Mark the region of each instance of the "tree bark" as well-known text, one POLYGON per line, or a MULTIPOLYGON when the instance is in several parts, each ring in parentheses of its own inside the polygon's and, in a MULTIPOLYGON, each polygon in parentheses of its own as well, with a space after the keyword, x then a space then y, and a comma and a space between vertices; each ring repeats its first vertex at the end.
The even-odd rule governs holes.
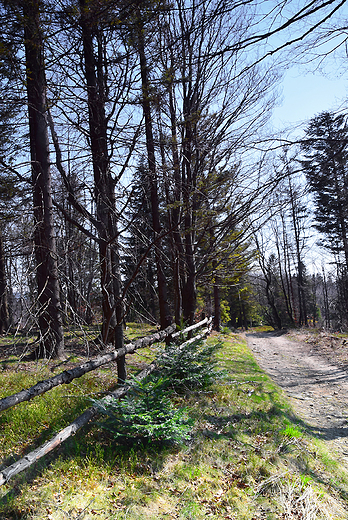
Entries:
POLYGON ((272 315, 274 323, 277 329, 280 330, 282 329, 282 325, 280 316, 275 305, 274 298, 271 288, 271 281, 270 276, 272 275, 265 274, 266 286, 266 294, 267 300, 272 312, 272 315))
POLYGON ((45 357, 61 358, 64 354, 64 341, 61 311, 56 244, 54 231, 48 132, 45 70, 44 66, 43 41, 39 10, 39 0, 28 0, 23 3, 26 68, 31 162, 33 191, 34 217, 34 238, 39 310, 39 326, 40 340, 39 347, 31 356, 40 358, 45 357))
POLYGON ((159 301, 160 319, 161 329, 166 328, 171 322, 171 314, 169 308, 167 294, 167 284, 164 269, 164 265, 160 239, 158 238, 161 232, 161 227, 159 209, 158 186, 157 179, 155 150, 153 134, 150 99, 150 90, 143 32, 143 25, 140 18, 140 12, 138 12, 139 21, 138 19, 137 43, 140 65, 142 88, 142 106, 144 115, 149 174, 151 203, 152 217, 152 222, 155 242, 155 257, 157 273, 158 295, 159 301))
POLYGON ((195 237, 197 186, 197 170, 199 163, 199 153, 196 141, 197 123, 199 116, 199 108, 200 102, 198 90, 201 86, 200 81, 200 63, 197 70, 193 63, 196 58, 193 51, 194 45, 192 32, 188 31, 184 21, 182 13, 179 14, 182 33, 182 75, 183 109, 182 148, 182 155, 181 174, 184 221, 184 235, 183 239, 185 256, 185 281, 182 298, 183 304, 183 318, 186 324, 193 324, 197 296, 196 287, 196 263, 194 247, 195 237))
POLYGON ((2 229, 0 227, 0 334, 2 334, 8 330, 10 324, 10 320, 8 306, 8 295, 6 279, 5 256, 4 249, 2 229))
MULTIPOLYGON (((103 65, 99 62, 103 53, 99 52, 95 58, 93 33, 99 35, 97 23, 88 10, 88 3, 84 0, 80 0, 81 20, 86 81, 87 85, 89 120, 90 139, 94 178, 94 192, 98 224, 100 265, 101 265, 101 279, 103 315, 102 338, 104 343, 113 343, 116 349, 122 348, 124 343, 123 326, 123 304, 121 296, 121 283, 119 251, 117 238, 118 232, 114 182, 110 170, 108 149, 107 122, 105 111, 105 78, 103 72, 103 65)), ((118 378, 122 381, 126 380, 125 358, 118 360, 118 378)), ((100 39, 97 43, 100 51, 102 44, 100 39)))
POLYGON ((174 295, 175 317, 175 323, 180 324, 182 312, 182 290, 186 283, 185 276, 185 272, 183 263, 184 257, 184 250, 183 243, 180 232, 180 221, 182 197, 182 186, 180 168, 180 162, 179 158, 175 107, 173 89, 173 76, 168 87, 169 104, 171 128, 171 143, 173 162, 173 172, 174 188, 171 215, 171 224, 173 231, 173 240, 175 245, 174 256, 174 295))
MULTIPOLYGON (((185 125, 185 133, 183 145, 182 178, 184 215, 184 242, 185 258, 186 278, 182 296, 183 306, 183 318, 185 323, 192 324, 194 320, 194 315, 196 307, 196 268, 194 252, 194 200, 196 184, 191 165, 192 157, 192 140, 193 140, 191 119, 192 115, 190 107, 184 107, 184 114, 187 119, 185 125)), ((189 100, 185 99, 184 104, 189 105, 189 100)))

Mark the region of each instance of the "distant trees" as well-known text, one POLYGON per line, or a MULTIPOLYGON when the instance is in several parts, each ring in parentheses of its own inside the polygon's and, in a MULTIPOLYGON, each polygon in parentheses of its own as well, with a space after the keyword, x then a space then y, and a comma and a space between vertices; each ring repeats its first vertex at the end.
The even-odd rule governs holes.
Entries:
POLYGON ((275 174, 280 179, 277 187, 273 192, 269 201, 269 211, 266 217, 266 221, 261 232, 255 234, 254 238, 258 251, 258 262, 263 280, 259 286, 263 287, 264 299, 262 305, 267 316, 267 320, 274 326, 279 329, 283 326, 308 326, 308 281, 306 265, 307 260, 306 255, 308 248, 309 231, 311 223, 309 212, 306 205, 307 192, 304 179, 295 168, 294 157, 290 161, 285 154, 276 161, 275 174))
POLYGON ((255 237, 259 253, 259 264, 262 275, 257 282, 262 289, 260 302, 269 323, 278 328, 289 325, 307 325, 319 322, 326 325, 346 328, 348 324, 348 277, 347 273, 348 247, 347 226, 348 222, 347 187, 348 145, 346 115, 323 112, 311 120, 307 126, 300 148, 290 161, 282 156, 277 174, 284 177, 272 196, 272 202, 267 221, 262 234, 255 237), (316 242, 324 245, 331 255, 331 265, 335 266, 335 273, 332 268, 327 273, 322 266, 316 265, 317 274, 310 273, 308 267, 309 235, 308 231, 312 226, 319 232, 316 242), (300 169, 305 176, 301 178, 300 169))
POLYGON ((323 234, 326 247, 335 255, 339 255, 348 269, 348 231, 347 227, 348 209, 348 128, 345 115, 325 112, 309 121, 305 137, 302 141, 302 148, 305 158, 301 163, 309 183, 310 189, 314 196, 315 208, 315 227, 323 234))
MULTIPOLYGON (((33 191, 32 217, 12 217, 19 229, 25 219, 25 246, 16 245, 17 263, 0 240, 0 332, 8 327, 6 304, 6 275, 18 267, 26 278, 25 291, 20 281, 13 292, 25 292, 32 325, 38 325, 41 345, 34 355, 62 357, 64 345, 62 324, 101 318, 101 344, 112 343, 116 348, 123 346, 123 320, 128 311, 130 316, 144 315, 164 328, 171 321, 193 323, 197 312, 213 312, 216 330, 228 316, 228 307, 233 324, 246 323, 254 305, 250 302, 251 288, 247 275, 254 253, 250 240, 254 223, 265 210, 267 198, 280 179, 272 178, 253 147, 270 115, 279 72, 267 59, 267 46, 274 35, 309 17, 314 28, 322 11, 329 18, 340 5, 336 0, 320 7, 309 2, 285 22, 279 5, 260 18, 259 5, 245 1, 210 0, 198 3, 180 0, 138 3, 88 0, 52 2, 41 0, 4 0, 0 3, 6 30, 0 38, 0 89, 7 104, 0 104, 0 194, 5 192, 9 174, 33 191), (10 101, 8 85, 14 80, 17 94, 10 101), (11 125, 19 111, 21 116, 15 137, 11 125), (255 44, 264 42, 259 55, 252 53, 255 44), (33 272, 38 284, 34 292, 33 272), (34 257, 29 256, 33 244, 34 257)), ((314 315, 305 293, 310 285, 305 267, 302 211, 295 185, 289 180, 283 184, 288 206, 273 223, 275 256, 266 255, 261 262, 267 290, 268 310, 274 305, 282 322, 305 324, 309 314, 314 315), (280 312, 275 306, 282 297, 284 304, 280 312)), ((334 212, 318 215, 318 223, 336 237, 330 244, 340 258, 340 269, 347 269, 348 249, 345 242, 343 193, 337 147, 334 159, 341 202, 327 191, 325 200, 334 212)), ((307 138, 308 178, 324 175, 322 166, 325 153, 317 147, 315 133, 307 138)), ((20 192, 18 183, 14 189, 24 208, 29 209, 27 196, 20 192)), ((341 132, 345 123, 333 121, 331 131, 341 132)), ((121 359, 118 373, 126 377, 121 359)), ((7 221, 0 213, 0 230, 7 221)), ((281 326, 271 311, 276 326, 281 326)))

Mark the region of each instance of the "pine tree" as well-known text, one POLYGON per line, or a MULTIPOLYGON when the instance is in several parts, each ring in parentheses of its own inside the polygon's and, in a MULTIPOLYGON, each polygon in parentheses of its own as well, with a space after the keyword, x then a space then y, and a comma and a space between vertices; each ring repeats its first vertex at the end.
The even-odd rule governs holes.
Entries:
POLYGON ((344 311, 343 322, 348 323, 348 221, 348 162, 348 127, 345 115, 324 112, 311 120, 307 128, 306 137, 302 143, 302 149, 307 156, 302 162, 303 169, 307 177, 311 191, 314 195, 316 227, 325 236, 324 245, 337 257, 341 306, 344 311))
POLYGON ((316 228, 325 235, 325 244, 335 254, 343 254, 346 267, 348 268, 348 232, 347 227, 348 205, 347 191, 348 185, 348 167, 347 163, 348 153, 348 128, 345 115, 337 115, 328 112, 324 112, 311 120, 306 131, 306 137, 302 142, 302 149, 307 157, 302 162, 302 166, 308 180, 310 189, 314 195, 315 207, 316 228))

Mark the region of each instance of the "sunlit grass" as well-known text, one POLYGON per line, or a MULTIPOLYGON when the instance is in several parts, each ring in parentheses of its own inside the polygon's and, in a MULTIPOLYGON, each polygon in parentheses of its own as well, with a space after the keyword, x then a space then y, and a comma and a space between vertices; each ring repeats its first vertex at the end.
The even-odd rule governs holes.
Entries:
MULTIPOLYGON (((293 414, 289 405, 276 385, 272 383, 256 363, 245 343, 237 334, 213 335, 208 341, 223 340, 223 348, 218 351, 219 367, 226 370, 224 378, 208 389, 172 396, 174 403, 187 406, 195 422, 192 441, 183 447, 165 447, 161 450, 154 446, 128 448, 117 444, 95 424, 79 432, 44 460, 16 477, 0 489, 0 518, 28 520, 94 518, 105 520, 176 519, 221 519, 250 520, 254 518, 287 519, 286 511, 308 498, 324 512, 310 518, 330 518, 325 511, 329 511, 333 520, 348 518, 343 504, 348 492, 348 475, 322 447, 320 442, 306 434, 305 427, 293 414)), ((104 391, 114 382, 112 371, 98 370, 68 386, 59 388, 2 414, 0 449, 4 460, 17 458, 73 419, 88 403, 87 397, 104 391)), ((31 384, 37 374, 15 373, 7 369, 0 372, 0 383, 7 384, 6 392, 31 384)), ((146 356, 152 357, 149 349, 146 356)))
POLYGON ((128 323, 127 324, 127 328, 125 331, 125 338, 129 340, 132 340, 140 338, 144 336, 146 336, 156 332, 157 328, 152 325, 144 323, 140 323, 130 322, 128 323))
POLYGON ((271 332, 275 330, 272 326, 268 325, 260 325, 258 326, 253 327, 249 330, 251 330, 255 332, 271 332))

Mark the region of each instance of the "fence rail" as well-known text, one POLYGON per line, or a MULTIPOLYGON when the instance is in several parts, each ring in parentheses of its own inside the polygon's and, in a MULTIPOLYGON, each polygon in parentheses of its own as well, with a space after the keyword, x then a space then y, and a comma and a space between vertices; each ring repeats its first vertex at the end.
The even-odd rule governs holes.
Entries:
MULTIPOLYGON (((179 348, 183 348, 192 342, 201 339, 210 333, 212 325, 212 318, 207 318, 198 323, 181 331, 173 333, 176 327, 174 324, 150 336, 145 337, 127 345, 123 348, 90 361, 73 369, 61 373, 48 380, 40 382, 30 388, 13 395, 5 398, 0 401, 0 411, 7 409, 21 402, 30 400, 34 397, 42 394, 54 387, 63 384, 68 384, 74 379, 92 370, 121 356, 132 353, 139 348, 149 346, 154 343, 163 341, 167 338, 176 338, 206 325, 208 326, 202 330, 200 334, 192 338, 181 344, 179 348), (107 356, 114 356, 114 358, 106 360, 107 356), (79 374, 72 377, 72 374, 79 374), (59 381, 59 377, 64 380, 59 381)), ((0 472, 0 486, 6 483, 14 476, 29 467, 41 458, 65 441, 98 415, 98 409, 95 405, 86 410, 69 425, 60 431, 48 441, 25 456, 0 472)), ((117 398, 124 396, 129 391, 130 385, 125 385, 110 393, 106 397, 100 400, 107 399, 111 396, 117 398)), ((142 379, 152 372, 156 367, 155 363, 152 363, 137 376, 138 381, 142 379)))
POLYGON ((0 400, 0 412, 12 407, 22 402, 27 401, 52 389, 53 388, 62 384, 69 384, 75 379, 80 377, 87 373, 96 369, 103 365, 115 360, 127 354, 133 353, 140 348, 143 348, 157 342, 163 341, 177 329, 174 323, 162 331, 157 332, 153 335, 142 338, 132 343, 127 344, 123 348, 97 357, 72 369, 66 370, 49 379, 37 383, 33 386, 10 396, 8 396, 0 400))

